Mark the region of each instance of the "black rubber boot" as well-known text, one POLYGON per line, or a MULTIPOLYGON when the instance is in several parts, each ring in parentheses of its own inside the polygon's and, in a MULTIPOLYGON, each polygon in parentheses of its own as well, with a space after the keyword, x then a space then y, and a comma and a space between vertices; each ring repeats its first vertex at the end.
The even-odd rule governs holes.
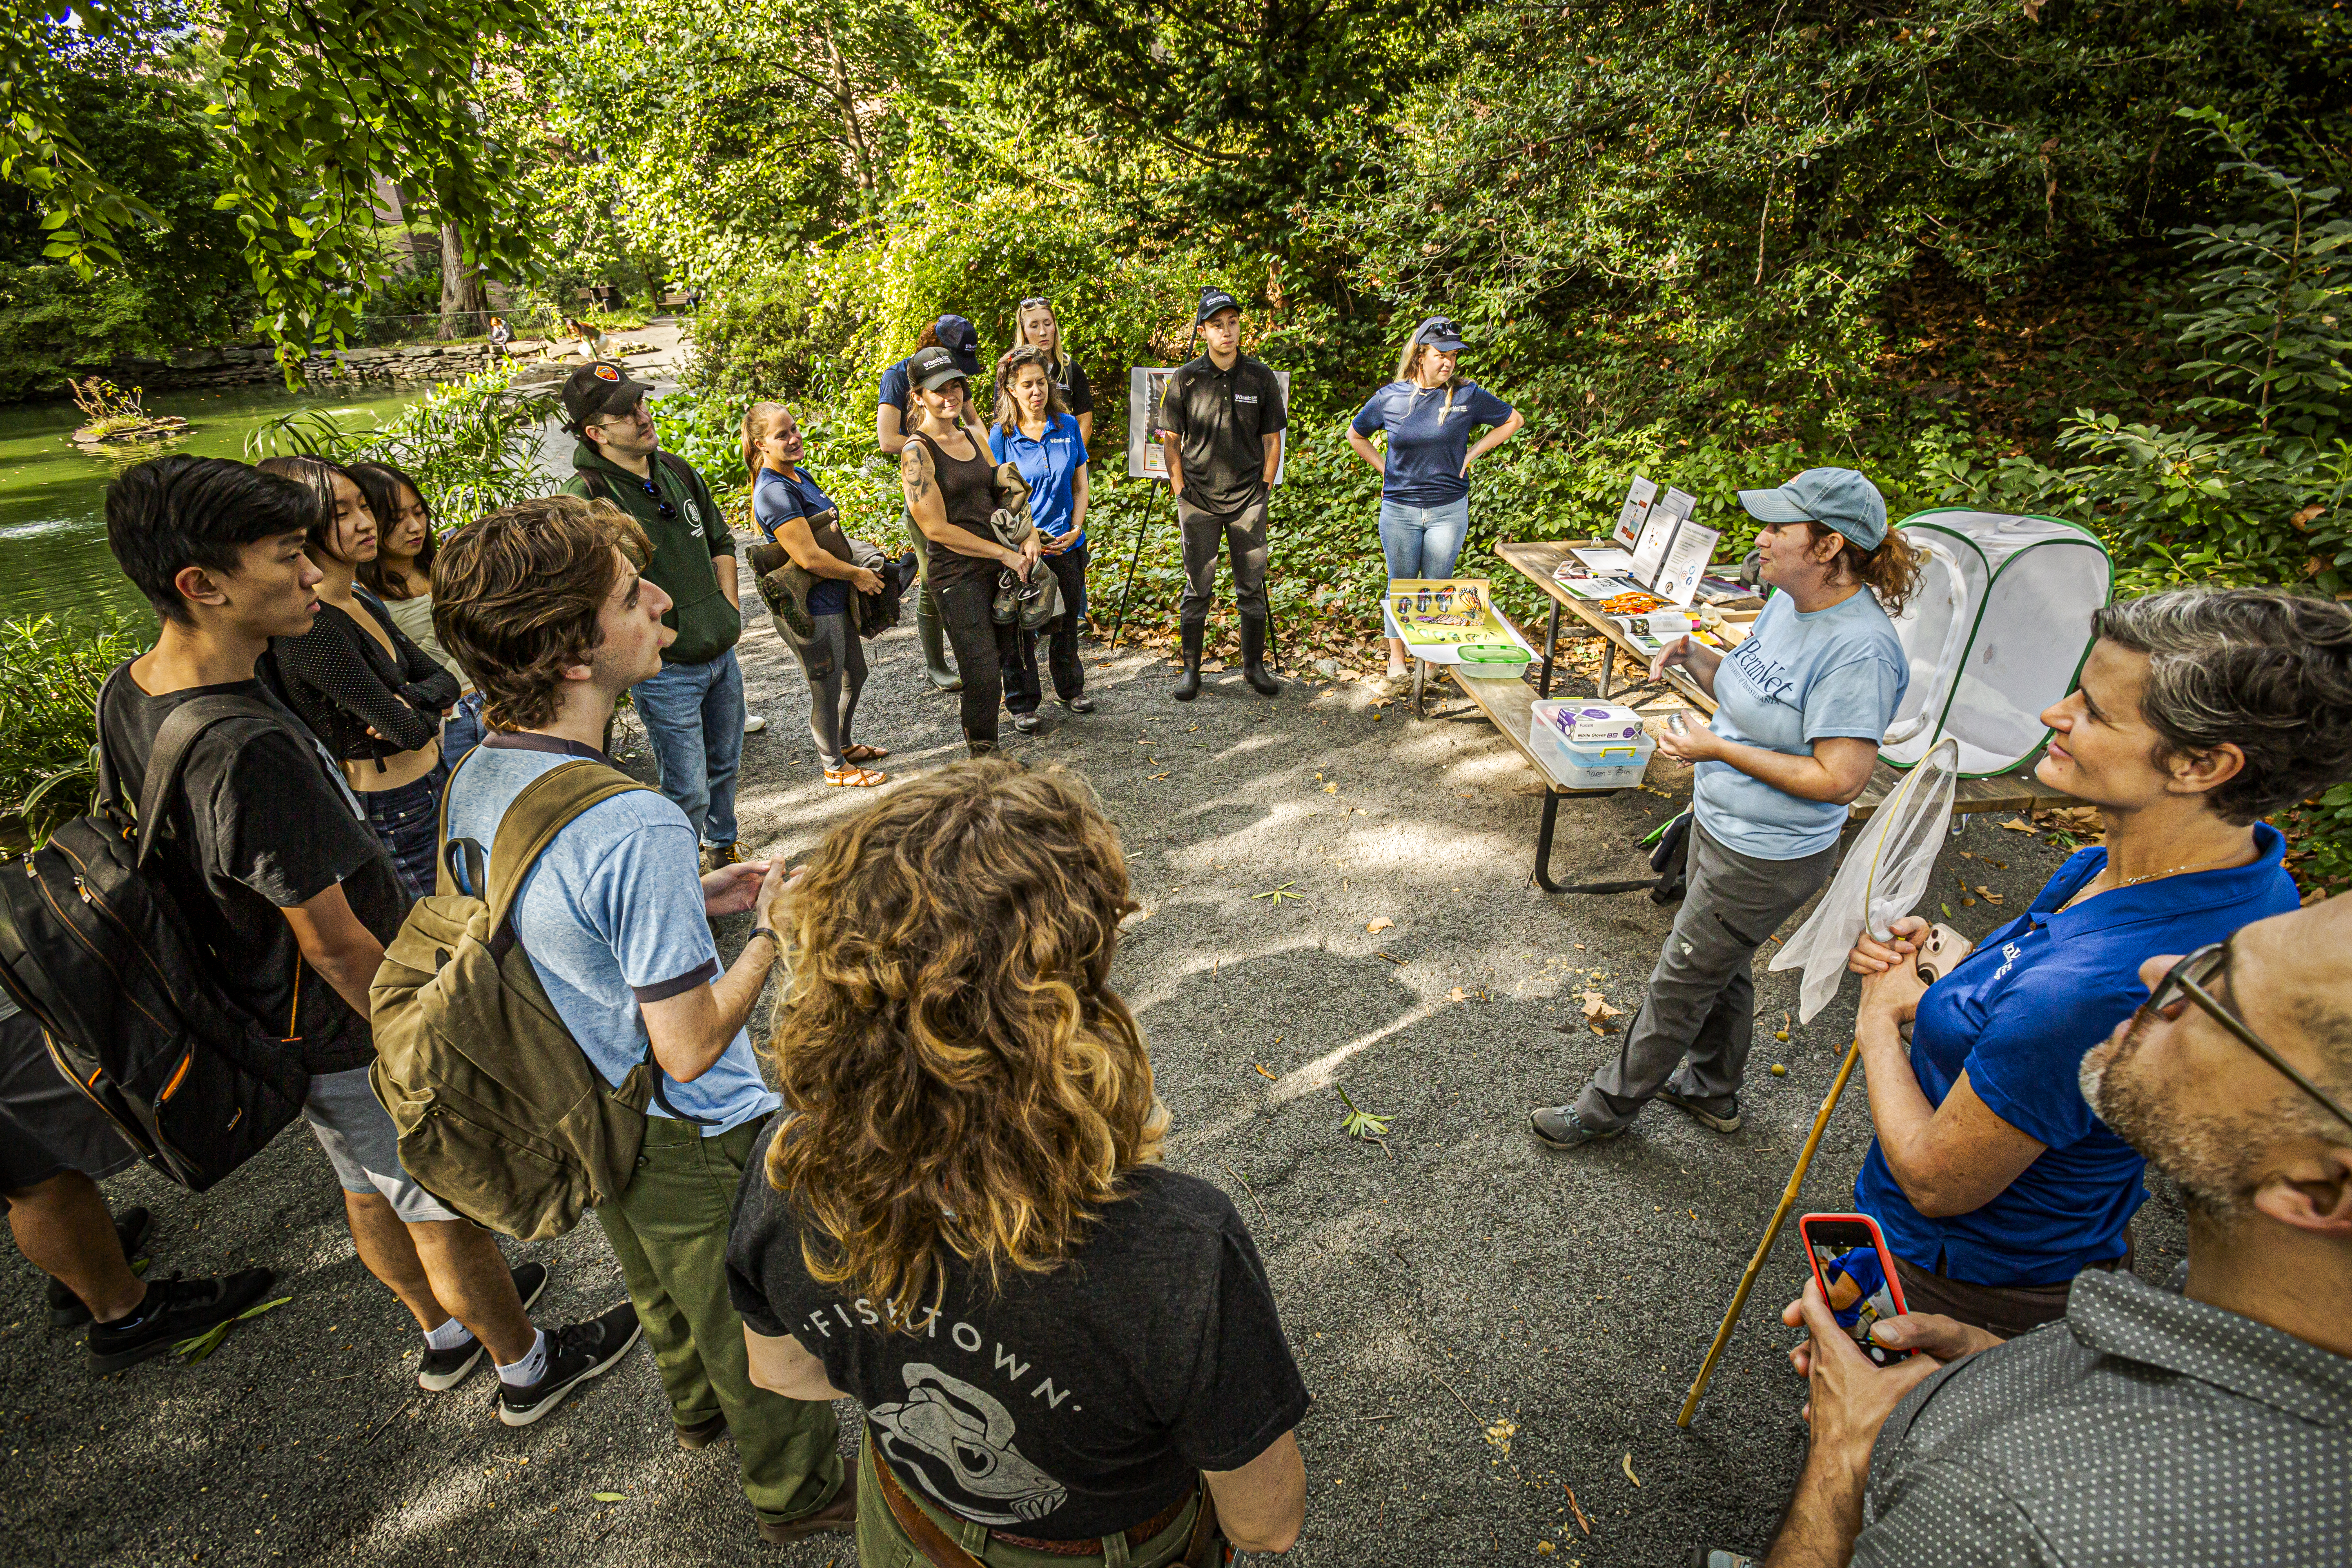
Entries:
POLYGON ((1202 689, 1201 667, 1205 624, 1186 624, 1181 626, 1182 669, 1171 695, 1178 701, 1193 700, 1202 689))
POLYGON ((945 651, 943 623, 936 613, 928 613, 925 605, 919 604, 916 618, 916 626, 926 666, 927 679, 936 689, 950 692, 960 691, 962 685, 961 675, 948 663, 945 651))
POLYGON ((1264 696, 1274 697, 1281 690, 1280 682, 1265 669, 1264 663, 1266 626, 1264 618, 1244 616, 1241 621, 1240 638, 1244 679, 1248 685, 1264 696))

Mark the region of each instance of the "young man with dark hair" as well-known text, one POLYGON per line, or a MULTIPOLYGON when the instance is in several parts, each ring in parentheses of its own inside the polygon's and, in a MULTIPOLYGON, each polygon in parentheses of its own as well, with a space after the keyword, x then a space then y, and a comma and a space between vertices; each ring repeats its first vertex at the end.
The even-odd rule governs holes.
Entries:
MULTIPOLYGON (((661 1373, 680 1445, 698 1449, 730 1430, 761 1540, 779 1542, 855 1524, 855 1490, 845 1489, 830 1405, 785 1399, 752 1385, 742 1323, 730 1299, 723 1258, 739 1178, 781 1100, 767 1086, 744 1026, 781 948, 773 927, 786 877, 782 862, 737 862, 698 875, 693 831, 680 807, 648 790, 632 789, 600 801, 557 830, 526 878, 513 907, 514 931, 563 1025, 600 1074, 616 1086, 644 1066, 659 1075, 635 1174, 626 1190, 597 1207, 661 1373), (732 966, 722 968, 708 919, 751 910, 756 929, 732 966)), ((610 765, 597 748, 617 699, 657 672, 672 630, 669 596, 631 561, 644 540, 630 520, 602 505, 559 495, 494 512, 446 540, 433 572, 437 637, 481 686, 489 734, 451 777, 446 805, 448 837, 492 845, 506 810, 532 782, 576 759, 610 765)))
POLYGON ((1878 1343, 1926 1353, 1884 1369, 1867 1358, 1811 1284, 1782 1317, 1811 1336, 1791 1357, 1809 1379, 1811 1448, 1769 1568, 1935 1568, 1981 1563, 2202 1565, 2290 1568, 2343 1561, 2352 1512, 2352 900, 2339 898, 2257 921, 2187 956, 2151 956, 2139 968, 2148 1000, 2081 1060, 2080 1089, 2091 1110, 2177 1186, 2189 1212, 2188 1259, 2167 1289, 2145 1283, 2127 1268, 2076 1276, 2063 1319, 2006 1342, 1951 1318, 1922 1313, 1879 1321, 1870 1331, 1878 1343))
POLYGON ((1240 353, 1241 312, 1238 301, 1223 289, 1203 289, 1195 316, 1208 351, 1171 374, 1165 385, 1157 423, 1177 506, 1188 585, 1179 611, 1184 670, 1171 693, 1177 700, 1192 701, 1201 690, 1200 667, 1206 619, 1213 596, 1220 546, 1231 552, 1244 678, 1253 689, 1272 698, 1280 683, 1263 667, 1269 612, 1265 588, 1270 492, 1281 462, 1286 409, 1279 381, 1266 365, 1240 353))
POLYGON ((747 717, 741 671, 734 650, 741 631, 736 542, 706 480, 682 458, 661 449, 645 384, 632 379, 619 361, 597 360, 574 371, 562 391, 565 427, 579 439, 573 458, 574 475, 563 493, 612 501, 636 521, 651 544, 644 575, 661 588, 674 605, 667 622, 676 637, 662 655, 661 668, 631 694, 655 753, 662 791, 685 812, 697 832, 705 866, 713 869, 740 861, 735 801, 747 717))
MULTIPOLYGON (((604 1320, 543 1333, 525 1310, 547 1279, 539 1263, 509 1271, 490 1235, 445 1207, 401 1168, 395 1127, 371 1090, 370 985, 408 905, 390 861, 324 750, 255 676, 271 637, 300 636, 317 616, 320 573, 304 552, 317 500, 296 482, 227 460, 172 456, 132 467, 108 491, 109 542, 126 574, 155 606, 162 624, 156 646, 126 666, 100 705, 100 736, 130 798, 138 798, 158 735, 173 709, 200 696, 248 698, 257 711, 210 725, 192 746, 167 805, 153 864, 200 946, 219 957, 221 988, 298 1050, 310 1083, 302 1113, 336 1171, 359 1258, 412 1311, 426 1339, 417 1375, 425 1389, 454 1387, 488 1352, 499 1371, 502 1415, 511 1426, 537 1419, 625 1350, 604 1320)), ((157 1337, 118 1353, 160 1354, 173 1341, 157 1337)), ((105 1366, 104 1325, 93 1334, 93 1352, 105 1366)))

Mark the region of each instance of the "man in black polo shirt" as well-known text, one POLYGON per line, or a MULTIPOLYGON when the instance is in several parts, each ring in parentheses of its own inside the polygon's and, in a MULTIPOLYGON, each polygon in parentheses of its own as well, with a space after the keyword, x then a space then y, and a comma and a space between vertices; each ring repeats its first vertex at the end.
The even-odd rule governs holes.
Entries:
POLYGON ((1188 585, 1180 608, 1183 671, 1172 693, 1176 700, 1190 701, 1199 693, 1202 648, 1222 540, 1231 552, 1245 680, 1262 695, 1275 696, 1280 684, 1263 668, 1268 606, 1264 586, 1270 489, 1280 463, 1286 411, 1277 377, 1262 362, 1240 354, 1240 307, 1232 294, 1204 288, 1196 315, 1209 351, 1176 371, 1166 383, 1157 421, 1177 506, 1188 585))

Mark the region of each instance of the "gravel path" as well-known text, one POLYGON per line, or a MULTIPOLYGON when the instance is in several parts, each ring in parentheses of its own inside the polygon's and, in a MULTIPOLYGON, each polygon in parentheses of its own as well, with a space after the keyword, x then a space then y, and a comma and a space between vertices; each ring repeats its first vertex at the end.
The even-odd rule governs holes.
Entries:
MULTIPOLYGON (((1531 1105, 1568 1098, 1614 1041, 1593 1034, 1575 999, 1588 984, 1630 1014, 1671 916, 1642 896, 1548 899, 1527 882, 1538 805, 1533 775, 1466 701, 1441 697, 1423 721, 1351 685, 1295 683, 1266 701, 1225 671, 1189 707, 1167 700, 1165 664, 1092 647, 1087 676, 1101 706, 1007 749, 1087 774, 1124 831, 1144 916, 1130 923, 1119 983, 1142 1020, 1176 1128, 1169 1160, 1230 1192, 1256 1234, 1316 1405, 1300 1431, 1311 1487, 1300 1564, 1521 1562, 1678 1565, 1699 1542, 1760 1551, 1801 1463, 1800 1393, 1774 1313, 1801 1278, 1791 1225, 1688 1433, 1673 1418, 1849 1037, 1853 993, 1779 1043, 1797 976, 1759 973, 1759 1041, 1742 1133, 1724 1139, 1659 1106, 1618 1142, 1570 1156, 1538 1148, 1524 1124, 1531 1105), (1338 1087, 1395 1121, 1385 1148, 1342 1136, 1338 1087)), ((201 1273, 264 1261, 293 1299, 194 1368, 161 1362, 94 1382, 76 1336, 45 1328, 35 1270, 0 1247, 0 1447, 5 1561, 18 1568, 295 1562, 604 1566, 658 1561, 847 1567, 845 1537, 770 1550, 755 1545, 730 1448, 677 1450, 649 1359, 638 1353, 564 1411, 520 1433, 494 1421, 488 1373, 441 1396, 414 1386, 414 1329, 354 1258, 325 1158, 298 1130, 215 1192, 189 1195, 141 1171, 110 1184, 110 1200, 155 1209, 157 1268, 201 1273)), ((743 645, 753 706, 770 723, 748 742, 742 803, 746 845, 798 857, 861 798, 821 785, 797 668, 763 623, 743 645)), ((960 756, 952 700, 924 688, 910 631, 877 640, 857 737, 893 750, 889 769, 919 772, 960 756)), ((1640 874, 1633 842, 1688 794, 1662 763, 1648 791, 1562 805, 1560 878, 1640 874)), ((1938 879, 1987 885, 2018 910, 2063 856, 2045 842, 1980 822, 1949 842, 1938 879)), ((623 1299, 616 1269, 596 1227, 513 1251, 553 1268, 541 1321, 571 1320, 623 1299)), ((1858 1080, 1829 1130, 1803 1194, 1806 1207, 1843 1209, 1869 1134, 1858 1080)), ((2141 1214, 2138 1266, 2158 1278, 2181 1252, 2179 1213, 2158 1201, 2141 1214)), ((1979 902, 1953 922, 1979 935, 2005 913, 1979 902)))

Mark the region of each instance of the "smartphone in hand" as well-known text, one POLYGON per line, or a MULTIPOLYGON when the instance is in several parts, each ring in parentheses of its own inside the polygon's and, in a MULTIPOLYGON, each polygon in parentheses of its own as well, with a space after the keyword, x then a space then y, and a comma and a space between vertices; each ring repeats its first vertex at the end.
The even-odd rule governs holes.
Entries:
POLYGON ((1800 1218, 1800 1232, 1816 1282, 1841 1323, 1874 1364, 1887 1367, 1916 1352, 1878 1345, 1869 1335, 1870 1325, 1883 1316, 1899 1316, 1906 1310, 1892 1256, 1874 1220, 1862 1214, 1809 1214, 1800 1218))

